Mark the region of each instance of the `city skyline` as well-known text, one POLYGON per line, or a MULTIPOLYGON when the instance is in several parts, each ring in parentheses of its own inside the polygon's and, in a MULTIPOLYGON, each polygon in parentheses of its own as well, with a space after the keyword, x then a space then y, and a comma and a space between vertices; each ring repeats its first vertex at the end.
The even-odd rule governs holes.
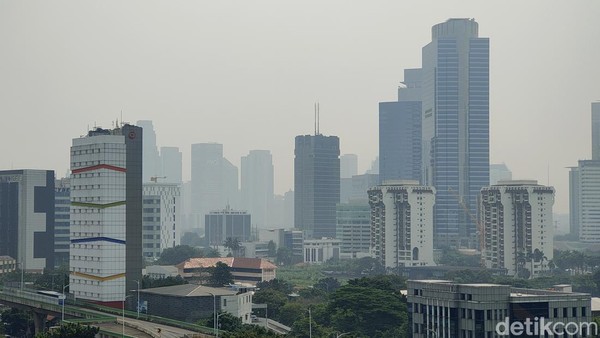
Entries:
POLYGON ((360 175, 377 155, 377 102, 393 100, 404 69, 420 66, 420 48, 429 41, 431 26, 453 17, 475 18, 480 25, 480 36, 490 37, 490 163, 506 163, 516 179, 535 179, 556 188, 555 212, 568 213, 568 167, 589 156, 591 149, 589 106, 600 97, 594 82, 600 75, 600 48, 593 43, 600 35, 600 28, 593 24, 599 4, 560 4, 540 13, 540 6, 548 7, 545 2, 532 1, 515 8, 494 3, 483 5, 469 1, 428 6, 385 3, 381 5, 307 2, 296 6, 260 0, 252 4, 189 4, 175 7, 151 3, 141 7, 139 2, 96 5, 62 1, 51 4, 3 3, 0 7, 0 40, 7 51, 0 56, 0 89, 5 93, 0 108, 12 123, 3 123, 0 132, 3 145, 19 138, 19 147, 6 147, 0 162, 0 169, 38 168, 55 170, 59 178, 69 169, 68 148, 72 135, 83 135, 96 124, 108 128, 115 119, 130 121, 153 120, 159 146, 178 146, 183 154, 183 181, 189 180, 191 143, 218 142, 225 145, 224 156, 239 168, 240 158, 252 149, 271 149, 275 170, 275 193, 281 194, 293 187, 293 136, 312 132, 314 101, 321 102, 321 131, 340 137, 340 152, 358 154, 360 175), (11 124, 27 124, 33 137, 24 138, 11 124))

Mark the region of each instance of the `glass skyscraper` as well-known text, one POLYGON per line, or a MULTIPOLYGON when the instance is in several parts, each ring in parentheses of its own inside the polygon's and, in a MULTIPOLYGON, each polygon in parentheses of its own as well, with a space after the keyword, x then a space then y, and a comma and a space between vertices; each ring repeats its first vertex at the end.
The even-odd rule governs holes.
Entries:
POLYGON ((340 159, 339 138, 335 136, 326 136, 317 134, 296 136, 295 143, 294 175, 295 185, 295 205, 294 209, 295 221, 295 228, 304 230, 304 238, 317 238, 327 237, 336 238, 336 204, 340 202, 340 159))
POLYGON ((476 229, 477 197, 481 188, 489 185, 489 39, 478 37, 478 24, 472 19, 451 19, 432 27, 432 41, 422 49, 422 160, 422 176, 424 185, 433 185, 437 189, 435 211, 435 237, 438 245, 467 245, 474 246, 476 242, 476 229))

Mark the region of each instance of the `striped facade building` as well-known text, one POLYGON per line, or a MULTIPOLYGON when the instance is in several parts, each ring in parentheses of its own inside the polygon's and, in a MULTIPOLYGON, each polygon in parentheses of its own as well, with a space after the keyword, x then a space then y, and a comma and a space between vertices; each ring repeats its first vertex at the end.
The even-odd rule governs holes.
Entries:
POLYGON ((70 277, 70 291, 77 297, 116 307, 120 307, 127 290, 137 290, 136 280, 141 280, 142 254, 142 129, 131 125, 125 125, 114 130, 96 129, 89 132, 87 136, 74 139, 71 152, 70 277))

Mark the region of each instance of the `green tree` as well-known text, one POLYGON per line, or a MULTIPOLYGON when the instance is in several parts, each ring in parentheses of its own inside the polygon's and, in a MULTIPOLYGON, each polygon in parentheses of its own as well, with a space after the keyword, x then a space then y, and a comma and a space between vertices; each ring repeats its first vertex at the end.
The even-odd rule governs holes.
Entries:
POLYGON ((83 325, 75 323, 64 323, 63 325, 55 329, 41 333, 36 334, 34 338, 94 338, 99 331, 99 328, 87 325, 83 325))
MULTIPOLYGON (((268 308, 268 317, 271 318, 277 319, 279 314, 280 309, 286 304, 287 300, 287 296, 283 292, 272 289, 263 289, 256 291, 253 297, 253 304, 267 304, 268 308)), ((265 314, 262 309, 256 309, 257 313, 260 312, 261 316, 264 316, 265 314)))
POLYGON ((279 247, 277 250, 276 257, 276 261, 278 265, 291 265, 293 261, 293 255, 292 250, 286 247, 279 247))
POLYGON ((64 265, 55 269, 45 269, 43 274, 39 274, 36 279, 34 283, 35 287, 39 289, 50 290, 58 292, 62 292, 62 287, 69 284, 69 269, 68 265, 64 265))
MULTIPOLYGON (((241 318, 236 317, 229 313, 225 312, 219 312, 218 317, 219 330, 230 331, 232 332, 242 330, 242 322, 241 318)), ((214 316, 212 316, 201 324, 207 327, 214 327, 214 316)))
POLYGON ((233 256, 238 256, 239 249, 242 247, 241 246, 239 239, 230 237, 228 237, 225 241, 223 245, 227 248, 229 249, 229 253, 234 255, 233 256))
POLYGON ((256 284, 257 288, 261 290, 266 289, 270 289, 274 290, 279 291, 286 295, 290 294, 292 292, 293 288, 292 284, 284 280, 277 278, 267 281, 259 282, 256 284))
POLYGON ((280 308, 280 311, 278 317, 278 321, 286 325, 291 327, 294 323, 296 321, 306 316, 307 311, 306 306, 298 302, 288 302, 280 308))
POLYGON ((276 245, 274 241, 270 240, 268 243, 267 247, 268 249, 268 256, 271 257, 275 257, 277 254, 277 250, 276 245))
POLYGON ((156 262, 157 265, 175 265, 180 263, 190 258, 196 258, 203 257, 204 255, 203 251, 199 249, 191 247, 187 245, 180 245, 172 248, 168 248, 163 250, 159 258, 156 262))
POLYGON ((202 238, 195 232, 185 232, 181 238, 181 244, 183 245, 187 245, 192 247, 196 247, 201 246, 204 244, 202 238))
POLYGON ((5 333, 11 336, 21 337, 25 337, 27 335, 31 336, 34 331, 34 324, 33 319, 30 313, 24 310, 15 309, 11 308, 6 310, 1 313, 1 316, 4 327, 5 333))
POLYGON ((323 291, 327 293, 331 293, 337 290, 341 286, 339 282, 336 278, 331 277, 327 277, 319 280, 314 286, 315 289, 318 289, 323 291))
POLYGON ((210 276, 208 282, 209 286, 216 286, 214 287, 230 284, 234 282, 233 277, 230 270, 230 267, 226 264, 222 262, 217 262, 215 266, 208 269, 210 276))

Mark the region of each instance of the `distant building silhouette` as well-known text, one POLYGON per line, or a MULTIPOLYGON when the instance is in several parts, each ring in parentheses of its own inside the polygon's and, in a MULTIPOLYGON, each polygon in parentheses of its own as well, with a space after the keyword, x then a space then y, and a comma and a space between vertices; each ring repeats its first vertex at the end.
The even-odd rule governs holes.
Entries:
POLYGON ((154 129, 153 122, 150 120, 137 120, 137 126, 143 128, 144 132, 143 149, 143 182, 150 182, 151 178, 154 177, 162 176, 161 162, 157 144, 156 133, 154 129))
POLYGON ((294 183, 294 200, 295 204, 294 213, 296 228, 303 230, 306 238, 336 237, 336 205, 340 200, 340 161, 339 138, 335 136, 326 136, 318 134, 295 136, 294 183))
POLYGON ((498 183, 499 181, 503 181, 512 180, 512 173, 508 167, 503 163, 499 164, 490 164, 490 185, 494 185, 498 183))
POLYGON ((270 227, 273 225, 270 215, 274 212, 273 208, 274 202, 274 170, 271 153, 267 150, 251 150, 248 155, 241 158, 241 189, 242 207, 250 212, 252 216, 253 225, 263 228, 270 227))
POLYGON ((182 154, 178 147, 161 147, 160 149, 161 171, 161 175, 163 178, 159 180, 159 182, 168 183, 182 184, 182 154))
POLYGON ((358 158, 356 154, 345 154, 340 157, 340 178, 350 178, 353 176, 358 174, 358 158))
POLYGON ((223 145, 216 143, 200 143, 192 145, 191 156, 191 207, 193 214, 192 227, 204 227, 204 216, 213 210, 222 210, 228 205, 233 207, 237 207, 239 202, 238 177, 238 172, 236 167, 223 157, 223 145))

